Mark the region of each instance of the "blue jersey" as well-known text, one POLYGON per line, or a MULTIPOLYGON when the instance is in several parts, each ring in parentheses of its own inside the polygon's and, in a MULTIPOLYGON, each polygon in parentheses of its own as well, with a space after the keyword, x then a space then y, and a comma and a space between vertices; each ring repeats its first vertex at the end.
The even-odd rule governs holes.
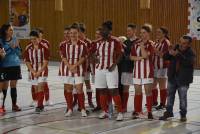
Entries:
POLYGON ((20 48, 18 40, 14 37, 9 41, 2 41, 4 40, 0 39, 0 44, 2 44, 2 48, 5 50, 6 54, 4 58, 0 61, 0 67, 5 67, 20 66, 20 62, 21 48, 20 48), (17 47, 13 48, 14 45, 18 45, 17 47))

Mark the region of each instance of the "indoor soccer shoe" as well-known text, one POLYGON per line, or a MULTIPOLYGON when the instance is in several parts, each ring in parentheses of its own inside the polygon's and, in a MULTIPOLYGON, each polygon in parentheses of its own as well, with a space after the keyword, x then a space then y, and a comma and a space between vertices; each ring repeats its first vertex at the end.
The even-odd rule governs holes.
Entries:
POLYGON ((0 115, 3 115, 5 113, 4 108, 1 108, 0 106, 0 115))
POLYGON ((107 114, 104 110, 99 116, 99 119, 103 119, 108 118, 108 112, 107 114))
POLYGON ((148 112, 148 119, 152 120, 153 118, 153 116, 151 112, 148 112))
POLYGON ((72 110, 70 108, 65 115, 65 117, 71 117, 72 115, 72 110))
POLYGON ((21 107, 20 109, 18 105, 14 105, 13 104, 12 109, 13 112, 17 112, 21 111, 21 107))
POLYGON ((44 111, 44 107, 36 107, 35 112, 39 114, 40 113, 44 111))
POLYGON ((161 110, 165 108, 165 106, 161 103, 161 104, 154 109, 158 110, 161 110))
POLYGON ((87 117, 87 115, 86 110, 82 109, 81 112, 82 117, 87 117))
POLYGON ((138 113, 134 111, 132 114, 132 119, 138 119, 139 117, 139 113, 138 113))
POLYGON ((123 114, 122 113, 118 113, 116 120, 117 121, 122 121, 123 119, 123 114))

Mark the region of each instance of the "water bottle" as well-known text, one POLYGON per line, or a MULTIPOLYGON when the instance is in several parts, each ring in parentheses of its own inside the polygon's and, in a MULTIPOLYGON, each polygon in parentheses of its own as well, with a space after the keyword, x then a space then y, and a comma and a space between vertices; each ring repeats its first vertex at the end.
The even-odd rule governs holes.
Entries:
POLYGON ((109 108, 108 111, 109 109, 108 114, 109 119, 112 119, 113 111, 113 106, 112 102, 113 101, 109 102, 109 106, 107 107, 109 108))

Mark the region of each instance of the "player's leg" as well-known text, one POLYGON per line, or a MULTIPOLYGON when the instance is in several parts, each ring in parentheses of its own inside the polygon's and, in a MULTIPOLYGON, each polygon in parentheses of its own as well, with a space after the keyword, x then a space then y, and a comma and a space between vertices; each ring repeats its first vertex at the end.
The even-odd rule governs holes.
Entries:
MULTIPOLYGON (((144 86, 146 97, 147 110, 148 114, 148 119, 153 119, 152 110, 153 101, 152 94, 152 83, 144 83, 144 86)), ((153 83, 153 80, 152 81, 153 83)))
POLYGON ((12 110, 16 112, 18 111, 22 111, 21 110, 17 104, 17 80, 11 80, 10 83, 10 89, 11 87, 10 93, 12 101, 12 110))
POLYGON ((132 118, 135 119, 139 118, 139 115, 142 111, 142 101, 143 97, 142 88, 141 81, 140 83, 138 79, 138 83, 135 79, 134 81, 135 94, 134 99, 134 110, 132 114, 132 118))

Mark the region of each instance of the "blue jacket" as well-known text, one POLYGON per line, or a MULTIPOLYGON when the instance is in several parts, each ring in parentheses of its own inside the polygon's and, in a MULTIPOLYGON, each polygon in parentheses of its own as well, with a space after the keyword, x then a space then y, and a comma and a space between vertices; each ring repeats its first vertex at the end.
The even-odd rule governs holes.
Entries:
POLYGON ((21 48, 19 47, 17 47, 13 49, 11 46, 17 43, 18 41, 14 36, 11 41, 7 42, 6 42, 1 39, 0 40, 0 44, 2 44, 2 46, 4 49, 6 53, 5 57, 0 61, 0 67, 9 67, 16 66, 20 66, 20 64, 21 60, 20 62, 21 48))

